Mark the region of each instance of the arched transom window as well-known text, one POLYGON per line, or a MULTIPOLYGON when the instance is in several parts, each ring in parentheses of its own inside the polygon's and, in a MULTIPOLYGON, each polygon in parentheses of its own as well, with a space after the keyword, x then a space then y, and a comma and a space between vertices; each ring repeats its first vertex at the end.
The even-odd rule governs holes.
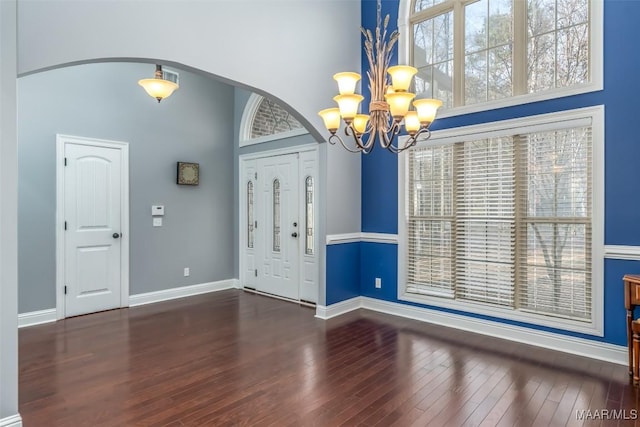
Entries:
POLYGON ((256 94, 253 94, 248 101, 242 118, 240 132, 240 146, 250 145, 304 134, 308 132, 297 119, 286 109, 275 101, 256 94))

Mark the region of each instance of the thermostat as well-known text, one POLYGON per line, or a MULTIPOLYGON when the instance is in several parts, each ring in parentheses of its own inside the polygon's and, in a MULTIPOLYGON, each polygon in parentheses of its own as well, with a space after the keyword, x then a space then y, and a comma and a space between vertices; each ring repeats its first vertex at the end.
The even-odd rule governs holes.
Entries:
POLYGON ((163 216, 164 214, 164 206, 162 205, 153 205, 152 208, 152 216, 163 216))

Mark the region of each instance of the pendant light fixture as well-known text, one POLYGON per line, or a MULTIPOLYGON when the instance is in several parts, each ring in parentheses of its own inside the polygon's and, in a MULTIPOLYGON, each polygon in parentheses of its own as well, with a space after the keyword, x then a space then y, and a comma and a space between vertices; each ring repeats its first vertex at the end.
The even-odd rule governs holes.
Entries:
POLYGON ((155 78, 143 79, 138 82, 139 85, 143 87, 148 94, 159 102, 163 99, 169 97, 173 92, 179 88, 178 84, 169 80, 163 79, 162 65, 156 65, 155 78))

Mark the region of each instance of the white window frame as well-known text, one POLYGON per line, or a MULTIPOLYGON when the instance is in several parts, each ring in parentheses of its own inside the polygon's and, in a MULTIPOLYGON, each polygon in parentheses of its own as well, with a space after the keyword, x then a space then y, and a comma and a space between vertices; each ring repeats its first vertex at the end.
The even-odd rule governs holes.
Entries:
MULTIPOLYGON (((590 82, 565 88, 556 88, 535 93, 515 95, 505 98, 443 109, 438 112, 438 118, 445 118, 531 103, 603 90, 603 35, 604 17, 602 0, 589 0, 591 19, 589 23, 589 35, 591 44, 589 55, 589 68, 590 82)), ((400 35, 398 41, 398 59, 400 64, 411 64, 411 39, 410 32, 412 27, 411 20, 415 0, 399 0, 398 30, 400 35)), ((436 6, 438 8, 447 9, 462 8, 458 0, 448 0, 436 6)), ((462 55, 465 53, 455 51, 462 49, 463 44, 459 43, 454 46, 454 55, 462 55)), ((464 40, 464 34, 453 33, 455 40, 464 40)), ((453 19, 461 19, 459 11, 455 10, 453 19), (457 11, 458 18, 455 15, 457 11)), ((464 26, 458 25, 458 31, 464 31, 464 26)))
POLYGON ((590 322, 554 317, 486 304, 410 293, 406 292, 407 283, 408 223, 409 207, 408 184, 408 167, 409 155, 405 152, 398 155, 398 291, 397 296, 399 300, 456 310, 508 320, 523 322, 546 327, 598 336, 604 336, 604 105, 591 107, 469 126, 435 131, 429 140, 419 142, 416 147, 448 145, 467 140, 472 140, 565 128, 567 122, 589 121, 592 129, 592 183, 593 187, 592 202, 593 207, 592 218, 592 302, 590 322))
POLYGON ((303 135, 309 133, 307 129, 303 127, 301 128, 256 138, 252 138, 252 129, 255 116, 264 97, 255 93, 253 93, 249 98, 246 104, 241 118, 239 130, 239 147, 248 146, 303 135))

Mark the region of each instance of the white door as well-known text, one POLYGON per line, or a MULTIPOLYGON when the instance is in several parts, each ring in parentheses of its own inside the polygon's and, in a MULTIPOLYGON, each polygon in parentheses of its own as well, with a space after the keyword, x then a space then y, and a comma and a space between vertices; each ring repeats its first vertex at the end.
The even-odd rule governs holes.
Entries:
POLYGON ((300 222, 299 218, 298 153, 257 159, 257 165, 259 190, 258 195, 258 219, 259 243, 256 289, 263 292, 297 300, 299 299, 299 262, 300 222))
POLYGON ((64 313, 65 317, 89 313, 121 307, 121 256, 123 236, 122 221, 123 208, 122 204, 123 178, 122 149, 118 147, 110 147, 68 142, 64 143, 64 155, 65 159, 63 196, 65 229, 64 234, 64 313))

